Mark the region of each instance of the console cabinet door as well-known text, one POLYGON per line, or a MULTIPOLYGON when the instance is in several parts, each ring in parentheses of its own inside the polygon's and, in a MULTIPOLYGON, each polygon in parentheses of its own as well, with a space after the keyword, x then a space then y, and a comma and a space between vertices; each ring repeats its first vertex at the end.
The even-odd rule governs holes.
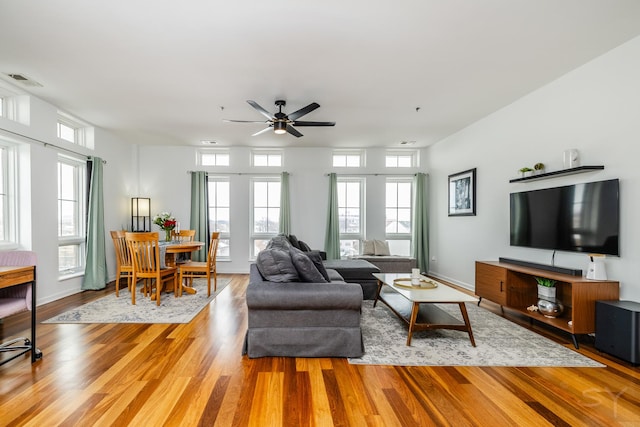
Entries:
POLYGON ((507 278, 507 270, 504 268, 481 262, 476 262, 475 289, 476 295, 502 305, 506 305, 507 299, 507 286, 506 282, 507 278))

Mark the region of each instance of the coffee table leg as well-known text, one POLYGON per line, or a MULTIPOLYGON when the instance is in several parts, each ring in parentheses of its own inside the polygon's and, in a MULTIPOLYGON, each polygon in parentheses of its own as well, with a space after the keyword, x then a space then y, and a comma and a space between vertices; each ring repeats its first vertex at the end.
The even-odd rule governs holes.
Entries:
POLYGON ((468 335, 469 333, 470 340, 474 348, 475 347, 476 347, 475 341, 473 335, 470 322, 466 308, 465 303, 461 302, 462 303, 458 303, 467 329, 468 335))
POLYGON ((374 300, 373 307, 375 308, 377 303, 380 296, 381 289, 383 285, 383 282, 379 280, 377 282, 377 288, 376 295, 374 300))
POLYGON ((408 336, 406 344, 408 346, 410 346, 412 337, 412 333, 413 333, 417 318, 417 317, 419 310, 419 303, 414 302, 412 305, 412 309, 409 326, 408 336))

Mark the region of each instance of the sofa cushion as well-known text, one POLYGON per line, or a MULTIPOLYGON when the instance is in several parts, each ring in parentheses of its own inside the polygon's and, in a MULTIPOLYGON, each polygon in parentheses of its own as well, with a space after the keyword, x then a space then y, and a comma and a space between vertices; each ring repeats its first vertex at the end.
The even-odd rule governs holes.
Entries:
POLYGON ((303 282, 322 283, 328 281, 318 270, 309 256, 300 250, 292 246, 289 250, 292 262, 297 271, 300 278, 303 282))
POLYGON ((258 253, 256 260, 256 264, 261 274, 265 280, 273 282, 290 282, 299 280, 298 272, 292 261, 291 256, 288 250, 284 250, 273 248, 265 249, 258 253))
POLYGON ((308 244, 307 244, 303 241, 299 240, 298 242, 299 246, 299 250, 300 249, 305 252, 309 252, 312 250, 309 246, 308 244))
POLYGON ((287 237, 283 235, 279 235, 270 239, 268 243, 267 244, 266 249, 277 249, 285 251, 288 251, 291 246, 292 246, 287 237))
POLYGON ((389 256, 390 252, 388 242, 382 240, 374 239, 372 240, 364 240, 363 242, 362 255, 374 255, 389 256))
POLYGON ((296 236, 294 235, 289 235, 288 238, 290 244, 294 247, 298 249, 301 249, 299 242, 296 236))

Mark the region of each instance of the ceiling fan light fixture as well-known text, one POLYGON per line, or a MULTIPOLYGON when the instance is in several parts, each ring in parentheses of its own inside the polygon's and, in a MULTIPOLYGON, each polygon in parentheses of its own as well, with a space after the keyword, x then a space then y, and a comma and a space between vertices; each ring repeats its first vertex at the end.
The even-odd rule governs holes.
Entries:
POLYGON ((278 121, 279 122, 274 122, 274 133, 277 134, 285 134, 286 132, 286 123, 278 121))

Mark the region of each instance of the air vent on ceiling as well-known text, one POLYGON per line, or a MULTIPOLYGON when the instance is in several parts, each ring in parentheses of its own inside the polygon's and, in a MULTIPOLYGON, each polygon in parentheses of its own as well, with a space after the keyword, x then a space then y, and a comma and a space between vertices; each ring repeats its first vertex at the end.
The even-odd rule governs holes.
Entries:
POLYGON ((23 74, 11 73, 7 73, 6 75, 18 83, 25 86, 34 87, 42 87, 43 85, 32 79, 28 77, 23 74))

